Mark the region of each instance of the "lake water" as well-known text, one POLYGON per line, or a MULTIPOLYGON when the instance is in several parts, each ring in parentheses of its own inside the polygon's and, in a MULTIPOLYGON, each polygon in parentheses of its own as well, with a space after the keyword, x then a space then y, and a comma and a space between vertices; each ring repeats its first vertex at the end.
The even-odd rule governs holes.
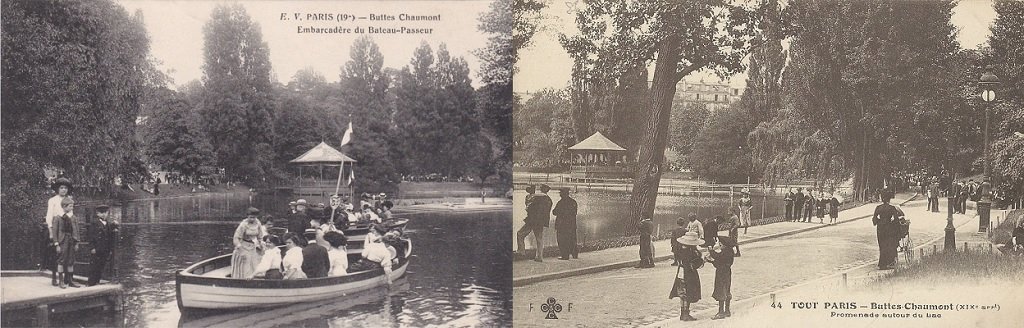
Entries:
MULTIPOLYGON (((578 202, 577 226, 578 230, 577 240, 582 243, 590 240, 616 238, 625 236, 625 221, 629 212, 629 193, 609 191, 595 191, 593 192, 576 192, 569 195, 578 202)), ((658 195, 653 221, 656 232, 676 229, 676 219, 695 213, 701 218, 712 217, 716 215, 726 215, 731 204, 730 197, 726 195, 705 195, 701 196, 681 195, 658 195)), ((750 215, 755 219, 761 218, 763 205, 765 217, 780 216, 784 214, 785 206, 781 196, 751 197, 754 205, 750 215)), ((518 189, 513 195, 513 233, 523 226, 526 215, 524 200, 527 192, 518 189)), ((552 216, 549 229, 544 230, 544 246, 557 246, 554 228, 554 217, 552 216)), ((560 200, 558 191, 552 190, 548 194, 552 199, 554 205, 560 200)), ((534 240, 532 236, 527 238, 527 246, 532 247, 534 240)), ((738 202, 739 196, 733 199, 738 202)))
MULTIPOLYGON (((357 327, 451 325, 467 323, 491 326, 511 326, 511 257, 505 245, 511 242, 508 211, 481 213, 418 213, 400 216, 411 220, 406 230, 415 247, 407 275, 393 286, 323 302, 269 310, 288 315, 276 315, 261 323, 270 326, 336 326, 340 324, 357 327)), ((209 325, 232 326, 239 312, 183 318, 176 306, 174 275, 176 271, 200 260, 231 252, 230 237, 250 202, 248 193, 230 196, 210 195, 171 199, 131 202, 124 209, 114 208, 116 215, 122 215, 122 236, 115 259, 116 278, 126 289, 124 322, 114 322, 110 317, 97 315, 64 318, 70 325, 101 326, 152 327, 209 325)), ((266 207, 274 200, 253 199, 266 207)))

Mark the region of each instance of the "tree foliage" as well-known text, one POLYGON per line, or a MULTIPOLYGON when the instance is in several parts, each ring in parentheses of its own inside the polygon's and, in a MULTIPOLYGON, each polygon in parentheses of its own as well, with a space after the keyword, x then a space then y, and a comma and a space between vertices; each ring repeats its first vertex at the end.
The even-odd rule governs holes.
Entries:
MULTIPOLYGON (((865 191, 881 187, 885 176, 931 153, 925 146, 946 150, 955 147, 943 135, 950 132, 931 131, 917 132, 920 125, 943 121, 966 127, 960 88, 968 83, 959 79, 963 75, 953 74, 959 49, 950 19, 953 1, 919 2, 883 1, 866 2, 848 1, 828 4, 810 1, 791 2, 792 22, 796 29, 790 50, 791 60, 784 74, 786 103, 793 110, 781 112, 798 118, 773 118, 776 127, 766 129, 778 131, 784 123, 802 122, 801 138, 768 133, 762 140, 774 139, 785 142, 772 145, 770 149, 780 149, 794 157, 817 150, 817 160, 810 162, 835 161, 827 168, 801 167, 818 175, 839 166, 854 177, 854 187, 862 198, 865 191), (807 145, 818 145, 818 149, 808 149, 807 145)), ((800 160, 776 158, 767 168, 777 171, 785 163, 799 165, 800 160)))
POLYGON ((250 18, 242 5, 216 5, 204 28, 204 51, 203 80, 205 88, 202 109, 203 117, 207 123, 206 130, 217 157, 217 162, 229 177, 244 181, 250 184, 262 183, 269 173, 264 166, 254 165, 260 155, 258 151, 270 145, 273 134, 273 115, 271 69, 268 46, 263 40, 259 25, 250 18))
MULTIPOLYGON (((162 83, 163 79, 147 60, 149 53, 149 39, 145 31, 141 14, 130 15, 122 8, 110 1, 3 1, 2 6, 2 79, 0 83, 2 108, 2 160, 4 249, 13 249, 9 243, 18 241, 13 236, 26 233, 42 216, 41 205, 47 195, 43 168, 50 167, 60 170, 84 191, 89 187, 105 189, 138 158, 139 146, 135 138, 135 122, 145 88, 162 83)), ((18 252, 4 252, 3 265, 6 269, 13 264, 18 252)))
POLYGON ((392 110, 389 92, 392 78, 383 70, 383 57, 377 44, 367 35, 356 40, 350 51, 350 59, 345 63, 340 76, 342 111, 350 113, 354 128, 352 143, 345 152, 350 153, 357 162, 357 171, 361 173, 356 176, 354 185, 356 193, 393 190, 399 181, 399 174, 395 163, 397 159, 391 148, 393 142, 390 136, 392 122, 392 110))

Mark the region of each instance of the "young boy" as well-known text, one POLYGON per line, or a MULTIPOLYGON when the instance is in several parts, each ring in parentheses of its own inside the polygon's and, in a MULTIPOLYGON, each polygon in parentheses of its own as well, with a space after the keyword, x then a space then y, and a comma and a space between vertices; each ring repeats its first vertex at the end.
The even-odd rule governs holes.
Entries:
POLYGON ((714 286, 714 290, 712 296, 719 304, 719 311, 712 319, 722 319, 731 316, 730 307, 730 302, 732 297, 731 290, 731 267, 734 262, 735 253, 734 252, 735 241, 731 238, 727 236, 721 236, 717 245, 709 254, 716 271, 714 286))
POLYGON ((74 200, 69 196, 61 200, 61 204, 63 212, 60 216, 53 219, 52 235, 55 239, 57 258, 57 262, 58 280, 60 288, 64 289, 69 286, 76 288, 81 287, 74 283, 72 278, 74 273, 75 254, 78 248, 77 244, 81 238, 77 220, 73 213, 74 205, 74 200))

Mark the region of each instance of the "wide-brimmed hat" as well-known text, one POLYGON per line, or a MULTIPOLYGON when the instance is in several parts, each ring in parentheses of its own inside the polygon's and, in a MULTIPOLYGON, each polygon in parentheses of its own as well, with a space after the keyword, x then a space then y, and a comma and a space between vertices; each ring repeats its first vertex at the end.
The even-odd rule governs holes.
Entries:
POLYGON ((100 204, 99 206, 98 204, 95 208, 96 213, 106 213, 109 209, 110 206, 105 204, 100 204))
POLYGON ((302 205, 307 206, 308 204, 306 200, 304 199, 299 199, 294 203, 297 205, 302 205))
POLYGON ((69 193, 73 191, 74 189, 72 183, 69 179, 61 177, 62 178, 57 178, 51 185, 51 189, 55 191, 55 192, 59 190, 59 187, 63 185, 67 187, 69 193))
POLYGON ((254 207, 249 207, 247 210, 247 215, 258 215, 260 214, 260 210, 254 207))
POLYGON ((295 206, 298 204, 294 201, 292 201, 287 204, 290 206, 295 206))
POLYGON ((704 240, 700 239, 695 231, 690 231, 685 233, 682 237, 677 238, 676 241, 684 245, 695 246, 701 245, 705 243, 704 240))

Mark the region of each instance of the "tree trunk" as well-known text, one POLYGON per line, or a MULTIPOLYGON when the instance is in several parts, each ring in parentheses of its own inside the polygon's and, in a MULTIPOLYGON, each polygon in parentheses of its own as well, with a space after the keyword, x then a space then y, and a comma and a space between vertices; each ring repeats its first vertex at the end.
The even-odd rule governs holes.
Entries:
POLYGON ((634 173, 634 185, 629 204, 629 217, 626 218, 624 234, 628 236, 639 233, 638 229, 641 218, 653 218, 664 158, 664 152, 667 144, 668 128, 673 98, 676 90, 676 86, 682 75, 676 72, 676 68, 681 59, 679 52, 680 41, 678 36, 670 36, 659 45, 651 93, 652 97, 650 114, 647 119, 639 145, 639 156, 634 173))

